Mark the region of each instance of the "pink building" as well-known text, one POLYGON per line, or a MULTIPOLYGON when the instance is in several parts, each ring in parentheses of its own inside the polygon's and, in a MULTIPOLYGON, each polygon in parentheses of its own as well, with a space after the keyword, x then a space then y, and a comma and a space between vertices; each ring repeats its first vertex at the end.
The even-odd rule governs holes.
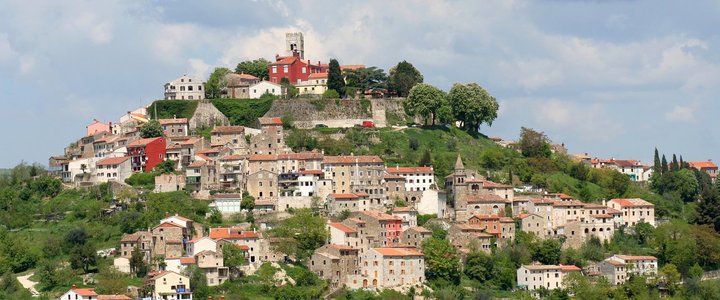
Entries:
POLYGON ((111 122, 107 123, 103 123, 97 120, 98 119, 93 119, 93 122, 87 126, 86 125, 87 132, 86 136, 89 136, 103 132, 112 132, 111 129, 112 124, 111 122))

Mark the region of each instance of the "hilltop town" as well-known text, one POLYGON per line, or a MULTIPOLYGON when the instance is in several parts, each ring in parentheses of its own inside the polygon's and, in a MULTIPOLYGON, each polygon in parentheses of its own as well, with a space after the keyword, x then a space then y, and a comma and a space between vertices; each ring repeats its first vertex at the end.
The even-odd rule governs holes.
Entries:
MULTIPOLYGON (((46 173, 25 165, 5 176, 21 176, 8 181, 0 198, 32 200, 34 207, 5 213, 0 217, 8 231, 0 235, 10 254, 14 244, 38 243, 39 249, 8 263, 7 272, 32 271, 33 296, 57 299, 313 299, 324 298, 351 299, 420 299, 559 298, 571 295, 583 298, 684 297, 686 290, 712 294, 713 270, 720 267, 717 207, 717 165, 708 160, 661 159, 657 150, 652 165, 633 159, 598 158, 586 153, 569 155, 564 144, 554 144, 540 131, 523 127, 518 138, 485 137, 481 129, 499 117, 497 100, 478 84, 457 84, 447 93, 423 82, 421 73, 405 60, 392 68, 387 76, 381 68, 307 60, 302 33, 287 33, 285 52, 273 61, 245 61, 234 71, 218 67, 208 80, 185 75, 165 83, 155 102, 120 114, 117 120, 93 120, 65 149, 52 149, 46 173)), ((2 204, 9 208, 19 202, 4 200, 2 204)))

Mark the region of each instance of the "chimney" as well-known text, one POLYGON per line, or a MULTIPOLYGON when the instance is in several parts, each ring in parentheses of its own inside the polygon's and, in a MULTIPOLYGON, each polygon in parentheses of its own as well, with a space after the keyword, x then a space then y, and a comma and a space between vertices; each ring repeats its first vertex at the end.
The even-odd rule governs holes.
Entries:
POLYGON ((76 286, 74 283, 71 288, 74 289, 76 288, 76 286))
POLYGON ((276 54, 276 58, 275 56, 276 60, 277 61, 278 61, 280 57, 279 54, 276 54))
POLYGON ((169 212, 166 211, 165 217, 168 218, 169 216, 169 212))
POLYGON ((208 300, 213 300, 213 297, 212 296, 208 296, 208 300))
POLYGON ((222 296, 221 295, 220 300, 225 300, 225 298, 226 297, 222 296))

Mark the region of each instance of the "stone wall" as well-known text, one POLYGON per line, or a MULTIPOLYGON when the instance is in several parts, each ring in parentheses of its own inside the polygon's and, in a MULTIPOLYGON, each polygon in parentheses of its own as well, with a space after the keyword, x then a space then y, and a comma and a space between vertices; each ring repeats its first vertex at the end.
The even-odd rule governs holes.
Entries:
POLYGON ((384 127, 388 126, 386 118, 386 110, 390 111, 404 119, 405 115, 402 105, 403 99, 400 98, 396 99, 369 99, 370 106, 366 109, 362 106, 362 100, 344 100, 304 99, 275 100, 271 108, 264 116, 267 117, 283 117, 287 113, 291 113, 295 122, 295 126, 299 128, 311 128, 318 124, 322 124, 335 128, 352 127, 360 124, 364 121, 373 121, 376 127, 384 127))
POLYGON ((208 126, 221 125, 229 125, 230 123, 228 118, 221 112, 211 103, 207 100, 200 100, 196 109, 192 117, 189 121, 190 130, 193 130, 204 125, 208 126))

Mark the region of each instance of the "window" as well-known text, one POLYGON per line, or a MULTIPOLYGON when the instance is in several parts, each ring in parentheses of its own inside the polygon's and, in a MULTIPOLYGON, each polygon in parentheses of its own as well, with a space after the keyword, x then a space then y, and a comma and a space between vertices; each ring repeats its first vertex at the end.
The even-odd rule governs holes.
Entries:
POLYGON ((302 67, 301 71, 304 75, 306 73, 307 69, 306 67, 302 67))
POLYGON ((283 67, 283 71, 284 73, 288 73, 289 71, 289 67, 288 65, 284 65, 283 67))
POLYGON ((272 72, 273 74, 277 73, 277 66, 272 66, 272 72))

